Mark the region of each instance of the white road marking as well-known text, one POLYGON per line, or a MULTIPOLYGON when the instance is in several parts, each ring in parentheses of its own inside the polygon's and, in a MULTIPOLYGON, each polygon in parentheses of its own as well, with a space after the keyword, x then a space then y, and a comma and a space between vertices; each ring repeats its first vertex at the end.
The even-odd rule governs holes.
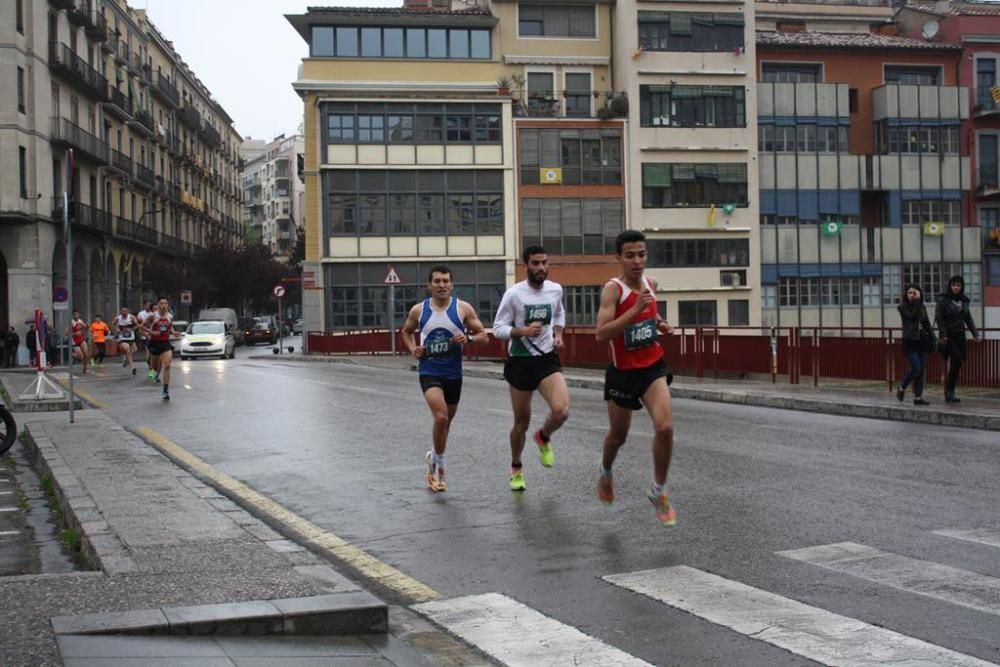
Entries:
POLYGON ((16 535, 20 534, 20 531, 0 531, 0 536, 5 536, 16 535))
POLYGON ((0 513, 9 513, 18 512, 20 508, 14 507, 0 507, 0 513))
POLYGON ((605 576, 605 580, 738 632, 823 664, 843 666, 883 666, 887 664, 986 667, 991 663, 854 619, 837 614, 686 566, 675 566, 659 569, 605 576))
POLYGON ((980 529, 960 530, 944 529, 931 532, 934 534, 961 540, 969 541, 1000 548, 1000 528, 978 528, 980 529))
POLYGON ((489 593, 422 603, 413 608, 503 664, 511 666, 539 667, 565 665, 603 667, 650 667, 648 663, 621 651, 499 593, 489 593))
POLYGON ((778 552, 779 555, 911 593, 922 595, 993 614, 1000 615, 1000 579, 931 562, 888 553, 868 546, 849 542, 778 552))

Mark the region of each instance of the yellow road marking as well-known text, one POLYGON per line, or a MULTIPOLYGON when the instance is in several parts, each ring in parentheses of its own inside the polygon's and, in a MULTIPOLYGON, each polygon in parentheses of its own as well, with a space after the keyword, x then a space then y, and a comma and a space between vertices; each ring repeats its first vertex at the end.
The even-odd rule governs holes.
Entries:
MULTIPOLYGON (((110 407, 107 403, 93 396, 89 391, 79 389, 74 383, 74 387, 73 391, 76 396, 91 404, 94 408, 102 410, 107 409, 110 407)), ((69 386, 68 380, 60 379, 58 381, 68 392, 69 386)))
POLYGON ((216 468, 170 440, 149 426, 143 426, 135 429, 139 435, 166 455, 209 480, 217 487, 225 490, 270 519, 293 530, 307 540, 327 551, 336 558, 382 586, 414 602, 432 600, 441 596, 438 592, 349 543, 338 536, 295 514, 283 506, 216 468))

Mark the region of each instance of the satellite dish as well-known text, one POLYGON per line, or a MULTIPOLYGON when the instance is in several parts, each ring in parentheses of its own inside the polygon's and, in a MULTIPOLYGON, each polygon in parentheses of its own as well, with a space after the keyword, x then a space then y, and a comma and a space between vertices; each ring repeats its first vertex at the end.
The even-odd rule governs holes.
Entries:
POLYGON ((926 39, 933 39, 939 33, 940 27, 939 23, 933 19, 924 24, 922 31, 922 36, 926 39))

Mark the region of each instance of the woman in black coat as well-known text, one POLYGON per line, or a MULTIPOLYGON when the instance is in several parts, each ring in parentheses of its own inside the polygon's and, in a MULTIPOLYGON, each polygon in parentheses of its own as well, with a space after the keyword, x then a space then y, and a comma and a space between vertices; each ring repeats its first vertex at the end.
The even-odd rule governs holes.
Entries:
POLYGON ((970 298, 964 294, 964 279, 958 274, 949 279, 947 291, 937 296, 935 319, 939 332, 941 351, 947 362, 948 368, 945 390, 945 401, 952 403, 960 402, 955 393, 959 371, 966 358, 966 339, 965 332, 966 326, 972 334, 974 340, 980 340, 969 308, 970 298))
POLYGON ((925 308, 922 289, 913 283, 906 287, 901 303, 898 307, 902 320, 902 351, 909 364, 909 370, 901 382, 897 392, 898 401, 903 401, 907 387, 913 382, 914 405, 929 405, 923 398, 923 393, 928 353, 932 350, 935 344, 933 330, 925 308))

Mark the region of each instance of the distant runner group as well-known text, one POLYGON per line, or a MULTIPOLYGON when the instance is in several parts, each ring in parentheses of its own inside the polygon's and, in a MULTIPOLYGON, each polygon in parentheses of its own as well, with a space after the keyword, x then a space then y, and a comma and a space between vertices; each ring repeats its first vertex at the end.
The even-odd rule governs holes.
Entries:
MULTIPOLYGON (((633 411, 645 408, 653 421, 653 478, 647 494, 662 525, 674 526, 678 517, 665 488, 673 447, 673 427, 671 399, 659 335, 670 335, 674 328, 659 315, 656 302, 656 282, 644 275, 648 256, 643 233, 628 229, 617 236, 615 250, 622 274, 606 283, 601 294, 596 333, 597 341, 609 343, 612 362, 605 371, 604 397, 607 402, 609 427, 605 437, 596 490, 597 498, 609 505, 615 498, 612 468, 618 452, 627 439, 633 411)), ((559 359, 565 324, 562 286, 548 279, 548 258, 543 246, 527 246, 522 255, 528 277, 507 290, 500 301, 492 333, 509 344, 503 375, 509 386, 512 408, 510 489, 519 492, 526 490, 522 458, 531 416, 531 400, 537 390, 550 408, 543 425, 532 434, 542 467, 554 466, 553 436, 570 416, 570 396, 559 359)), ((411 308, 402 331, 403 342, 418 362, 419 382, 433 419, 433 449, 425 453, 427 487, 434 492, 446 492, 445 455, 449 430, 461 397, 463 345, 488 343, 489 335, 471 304, 452 297, 454 287, 449 267, 440 264, 430 269, 427 288, 431 296, 411 308)))

